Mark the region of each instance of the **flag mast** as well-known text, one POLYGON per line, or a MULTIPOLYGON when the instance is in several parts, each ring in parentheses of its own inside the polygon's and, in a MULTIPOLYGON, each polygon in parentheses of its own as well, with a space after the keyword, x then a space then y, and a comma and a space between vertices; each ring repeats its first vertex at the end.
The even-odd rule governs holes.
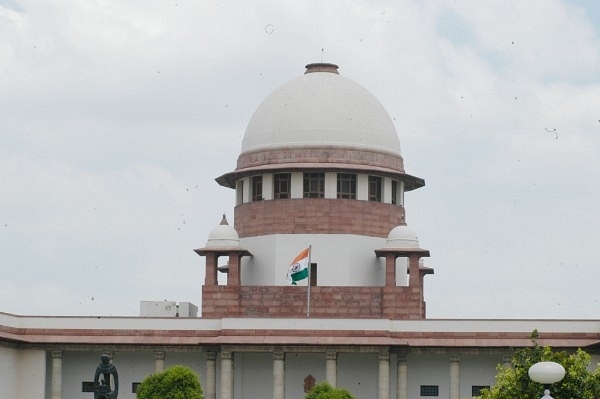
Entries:
POLYGON ((308 278, 307 299, 307 318, 311 317, 310 316, 310 301, 311 281, 311 255, 312 247, 310 244, 308 248, 309 249, 308 254, 308 278))

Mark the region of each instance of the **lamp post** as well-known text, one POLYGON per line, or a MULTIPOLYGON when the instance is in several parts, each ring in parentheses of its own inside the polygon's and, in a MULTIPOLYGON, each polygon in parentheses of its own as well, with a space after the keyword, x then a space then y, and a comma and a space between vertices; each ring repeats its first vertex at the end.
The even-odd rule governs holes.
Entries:
POLYGON ((553 399, 550 395, 549 385, 562 380, 565 374, 565 370, 563 366, 555 362, 544 361, 536 363, 529 368, 528 373, 529 377, 534 381, 544 385, 545 387, 543 399, 553 399))

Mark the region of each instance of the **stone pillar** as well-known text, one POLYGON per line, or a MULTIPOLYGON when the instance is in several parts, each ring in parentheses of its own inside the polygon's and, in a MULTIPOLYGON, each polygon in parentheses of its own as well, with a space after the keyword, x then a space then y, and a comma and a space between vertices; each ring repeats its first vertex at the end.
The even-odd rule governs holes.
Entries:
POLYGON ((334 351, 326 351, 326 381, 333 387, 337 387, 337 353, 334 351))
POLYGON ((419 271, 419 260, 422 254, 416 253, 412 253, 408 255, 409 271, 409 286, 416 288, 421 288, 421 277, 419 271))
POLYGON ((502 358, 502 363, 504 368, 512 368, 512 355, 506 354, 504 354, 502 358))
POLYGON ((221 380, 220 399, 233 399, 233 352, 229 351, 221 351, 221 380))
POLYGON ((206 380, 204 389, 205 399, 216 399, 216 360, 217 352, 211 351, 206 353, 206 380))
POLYGON ((385 256, 386 269, 385 282, 385 286, 396 286, 397 282, 396 281, 396 255, 392 253, 387 253, 385 256))
POLYGON ((396 399, 408 399, 408 388, 407 365, 407 354, 402 353, 398 354, 397 367, 397 390, 396 399))
POLYGON ((154 352, 153 356, 154 360, 154 367, 155 373, 159 373, 164 371, 164 366, 165 352, 154 352))
POLYGON ((218 257, 217 253, 212 252, 206 254, 205 267, 206 268, 205 273, 205 285, 209 286, 218 284, 217 277, 218 269, 217 271, 218 257))
POLYGON ((285 352, 273 352, 273 399, 285 399, 285 352))
POLYGON ((450 354, 450 390, 449 399, 460 399, 460 358, 458 354, 450 354))
POLYGON ((63 351, 51 351, 52 364, 51 387, 51 399, 62 399, 62 363, 63 351))
POLYGON ((390 387, 390 366, 389 361, 390 355, 386 352, 380 352, 378 358, 379 362, 378 381, 378 399, 389 399, 390 387))
POLYGON ((238 286, 241 284, 240 265, 240 260, 241 256, 237 253, 233 252, 229 254, 228 272, 227 279, 227 286, 238 286))

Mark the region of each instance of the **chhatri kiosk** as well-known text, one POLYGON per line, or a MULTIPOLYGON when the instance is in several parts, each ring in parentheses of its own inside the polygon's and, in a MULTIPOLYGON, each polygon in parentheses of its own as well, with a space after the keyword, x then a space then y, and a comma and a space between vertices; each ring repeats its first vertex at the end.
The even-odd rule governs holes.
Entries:
POLYGON ((89 389, 98 357, 106 353, 119 368, 119 399, 134 399, 136 385, 150 374, 175 364, 187 365, 199 373, 206 399, 298 399, 315 383, 323 381, 349 389, 357 398, 412 399, 431 396, 453 399, 471 397, 494 382, 497 364, 509 361, 514 348, 530 345, 529 334, 537 328, 541 344, 566 349, 586 348, 599 361, 600 320, 483 320, 427 319, 423 279, 434 271, 422 261, 430 255, 407 224, 405 194, 424 186, 424 179, 406 173, 395 126, 379 101, 362 86, 339 74, 336 64, 307 64, 305 74, 290 80, 264 99, 248 124, 235 169, 217 178, 218 184, 231 188, 235 204, 232 218, 224 216, 197 252, 206 269, 200 314, 165 311, 174 304, 143 304, 141 317, 84 317, 20 316, 0 312, 0 397, 62 399, 91 396, 89 389), (305 248, 310 248, 310 277, 290 286, 286 277, 291 260, 305 248))

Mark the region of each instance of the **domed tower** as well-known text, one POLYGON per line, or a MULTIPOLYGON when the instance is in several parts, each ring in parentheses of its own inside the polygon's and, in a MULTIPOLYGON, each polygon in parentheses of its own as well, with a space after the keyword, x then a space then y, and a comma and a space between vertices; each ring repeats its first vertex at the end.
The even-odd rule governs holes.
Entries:
MULTIPOLYGON (((217 178, 217 183, 236 190, 234 226, 239 238, 239 249, 245 251, 235 272, 240 283, 238 291, 267 292, 287 298, 307 291, 308 279, 298 287, 290 287, 286 280, 288 267, 296 254, 306 247, 311 247, 311 308, 318 318, 318 303, 327 303, 326 317, 380 317, 403 318, 384 314, 383 288, 411 291, 396 281, 397 258, 418 252, 417 259, 429 253, 415 246, 399 249, 390 244, 390 233, 398 226, 405 226, 404 192, 424 186, 424 180, 405 173, 397 132, 388 114, 378 100, 364 88, 351 80, 338 75, 338 65, 318 63, 307 65, 305 74, 294 79, 275 90, 257 108, 246 129, 236 169, 217 178), (351 302, 334 304, 329 296, 335 291, 351 299, 373 294, 375 299, 356 308, 351 302), (351 309, 357 310, 359 314, 349 314, 351 309)), ((280 304, 265 304, 259 297, 252 309, 240 309, 237 315, 280 316, 295 315, 294 311, 278 309, 280 304)), ((212 290, 205 285, 203 292, 203 317, 222 317, 219 312, 211 313, 214 304, 208 292, 212 290)), ((418 313, 406 318, 424 318, 424 308, 421 302, 418 313)), ((411 275, 409 284, 421 280, 411 275)), ((405 263, 400 272, 406 274, 405 263)), ((306 313, 301 308, 297 315, 306 313)), ((423 302, 421 289, 419 301, 423 302)))

